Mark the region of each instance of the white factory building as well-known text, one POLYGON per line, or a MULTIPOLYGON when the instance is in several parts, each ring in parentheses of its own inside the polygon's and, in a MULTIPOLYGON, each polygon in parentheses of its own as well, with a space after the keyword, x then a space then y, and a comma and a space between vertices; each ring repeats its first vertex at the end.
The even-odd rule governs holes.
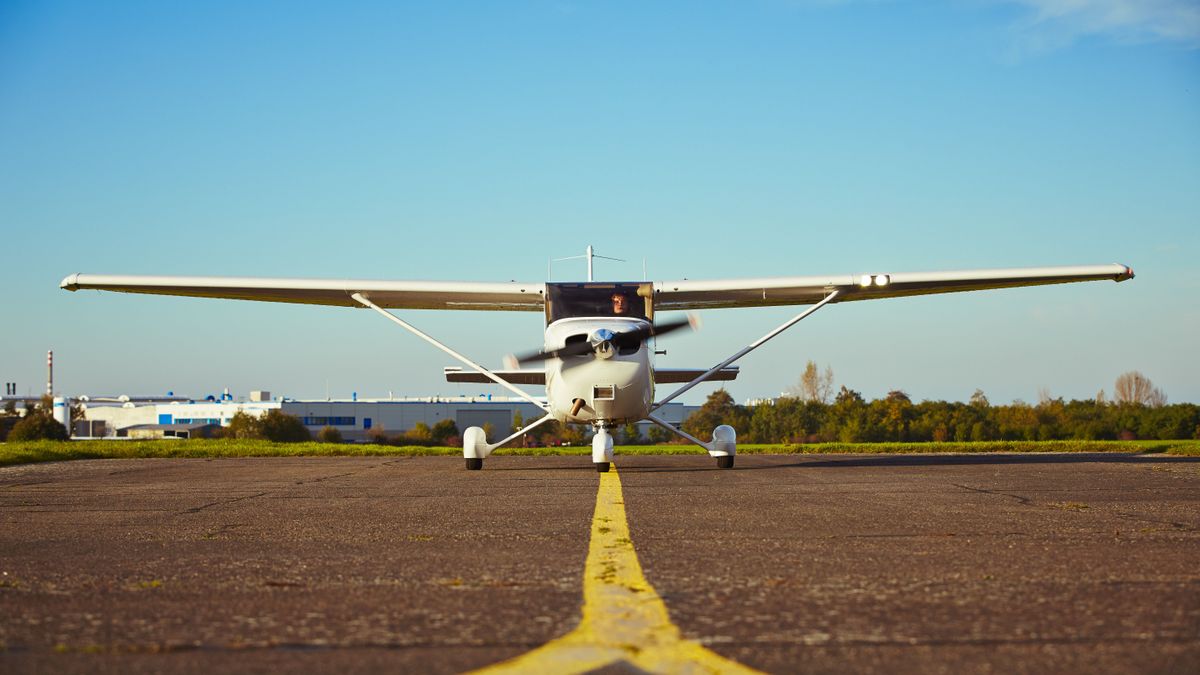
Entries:
MULTIPOLYGON (((248 399, 235 401, 227 394, 202 400, 175 399, 165 400, 116 398, 96 399, 81 397, 78 401, 87 424, 75 424, 76 435, 107 437, 138 435, 156 428, 165 429, 199 425, 228 425, 235 414, 241 411, 258 417, 273 409, 298 417, 314 435, 326 426, 336 428, 346 440, 366 440, 372 432, 396 434, 410 430, 419 422, 431 427, 444 419, 454 420, 460 432, 469 427, 491 425, 497 435, 490 440, 499 440, 514 424, 516 413, 526 423, 540 417, 544 413, 531 403, 514 397, 486 396, 426 397, 415 398, 298 400, 280 397, 272 399, 269 392, 252 392, 248 399)), ((657 412, 660 417, 678 426, 696 407, 671 402, 657 412)), ((642 436, 647 434, 651 423, 641 424, 642 436)))

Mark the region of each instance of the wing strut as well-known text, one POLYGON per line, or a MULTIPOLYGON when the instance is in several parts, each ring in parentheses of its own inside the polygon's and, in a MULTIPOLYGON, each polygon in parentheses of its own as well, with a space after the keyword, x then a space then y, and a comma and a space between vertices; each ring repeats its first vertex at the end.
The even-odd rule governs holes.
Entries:
POLYGON ((678 428, 666 421, 651 413, 645 418, 668 431, 677 435, 694 444, 711 451, 713 447, 712 443, 707 443, 678 428))
MULTIPOLYGON (((657 403, 651 408, 651 412, 655 411, 697 385, 703 382, 734 362, 792 326, 834 300, 839 296, 840 291, 835 290, 820 301, 775 329, 694 379, 665 398, 657 403)), ((659 423, 650 416, 651 421, 659 423)))
POLYGON ((529 424, 524 426, 503 439, 495 443, 484 443, 484 450, 481 454, 485 457, 494 450, 526 434, 535 428, 547 422, 555 420, 553 415, 548 413, 544 416, 529 424))
POLYGON ((460 361, 476 371, 544 410, 548 410, 547 404, 539 400, 466 357, 462 355, 367 299, 361 293, 354 293, 351 297, 357 302, 379 313, 386 318, 445 352, 452 357, 460 361))

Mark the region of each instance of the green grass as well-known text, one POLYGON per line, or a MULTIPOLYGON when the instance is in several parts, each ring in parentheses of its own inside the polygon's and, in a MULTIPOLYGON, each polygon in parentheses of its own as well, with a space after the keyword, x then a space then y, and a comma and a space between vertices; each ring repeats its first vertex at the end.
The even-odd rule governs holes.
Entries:
MULTIPOLYGON (((88 441, 8 443, 0 444, 0 466, 80 459, 157 458, 207 458, 303 456, 460 456, 462 448, 375 445, 371 444, 273 443, 268 441, 223 439, 219 440, 159 441, 88 441)), ((766 444, 744 444, 738 446, 738 454, 863 454, 1080 452, 1157 453, 1186 456, 1200 456, 1200 440, 1178 441, 1013 441, 962 443, 831 443, 796 445, 766 444)), ((637 445, 616 447, 619 455, 659 455, 704 454, 704 450, 693 445, 637 445)), ((538 456, 561 455, 590 455, 590 447, 547 448, 516 448, 501 448, 496 454, 538 456)))

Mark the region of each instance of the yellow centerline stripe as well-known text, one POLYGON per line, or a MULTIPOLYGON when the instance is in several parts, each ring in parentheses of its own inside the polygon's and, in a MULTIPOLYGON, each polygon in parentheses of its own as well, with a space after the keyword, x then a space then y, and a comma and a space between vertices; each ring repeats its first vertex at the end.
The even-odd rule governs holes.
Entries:
POLYGON ((678 628, 670 620, 665 604, 644 576, 630 537, 619 477, 615 470, 601 474, 591 532, 589 551, 584 573, 584 603, 581 621, 573 631, 521 656, 474 672, 484 674, 540 672, 583 673, 623 661, 649 672, 724 673, 755 673, 759 672, 722 657, 693 641, 683 639, 678 628))

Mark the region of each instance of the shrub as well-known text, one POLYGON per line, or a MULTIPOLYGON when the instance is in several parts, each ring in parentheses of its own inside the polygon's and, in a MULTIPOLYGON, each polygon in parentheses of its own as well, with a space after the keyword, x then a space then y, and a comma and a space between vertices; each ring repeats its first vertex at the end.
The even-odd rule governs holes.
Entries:
POLYGON ((405 432, 404 436, 415 444, 419 444, 431 441, 432 437, 432 432, 429 426, 423 422, 416 422, 412 429, 405 432))
POLYGON ((11 430, 20 420, 21 418, 4 416, 0 418, 0 442, 6 442, 6 441, 11 430))
POLYGON ((41 413, 31 413, 14 425, 7 438, 8 442, 15 442, 45 440, 54 440, 63 441, 68 440, 69 436, 66 428, 60 423, 48 415, 41 413))
POLYGON ((447 418, 439 421, 435 423, 431 430, 431 440, 438 444, 445 444, 448 438, 459 435, 459 431, 456 424, 455 420, 447 418))
POLYGON ((226 438, 251 439, 263 439, 275 442, 302 442, 311 440, 311 434, 298 417, 284 413, 274 408, 261 417, 256 417, 240 411, 234 415, 224 433, 226 438))
POLYGON ((268 440, 275 442, 302 442, 311 440, 311 434, 298 417, 284 413, 277 409, 272 409, 259 420, 262 436, 268 440))
POLYGON ((249 439, 262 439, 260 420, 256 417, 252 416, 239 410, 231 419, 229 426, 224 429, 224 436, 228 438, 249 439))
POLYGON ((647 430, 647 439, 649 443, 655 445, 664 443, 671 440, 672 436, 669 432, 656 425, 654 425, 647 430))
POLYGON ((343 443, 344 441, 343 437, 339 430, 331 426, 324 426, 317 435, 317 440, 323 443, 343 443))

